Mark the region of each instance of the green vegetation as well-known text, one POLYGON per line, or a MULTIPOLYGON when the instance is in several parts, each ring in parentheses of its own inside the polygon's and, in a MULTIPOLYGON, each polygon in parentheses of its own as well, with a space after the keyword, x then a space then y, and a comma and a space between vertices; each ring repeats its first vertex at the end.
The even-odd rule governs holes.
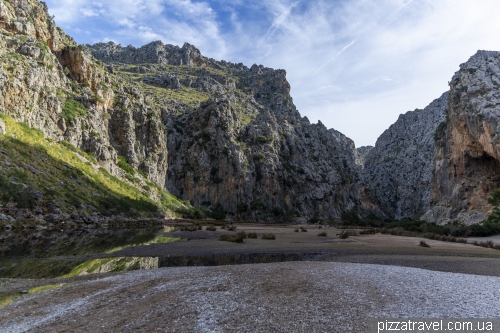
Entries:
POLYGON ((264 144, 262 143, 267 143, 268 140, 266 136, 262 135, 260 135, 256 137, 257 142, 264 144))
POLYGON ((266 233, 268 234, 263 234, 261 238, 261 239, 266 240, 275 240, 276 238, 276 236, 275 235, 271 233, 266 233))
POLYGON ((48 278, 76 276, 84 272, 89 273, 98 272, 103 265, 113 268, 110 270, 115 272, 139 268, 139 259, 133 258, 100 258, 82 261, 81 256, 90 254, 115 253, 129 247, 181 241, 183 239, 170 237, 163 226, 154 228, 109 230, 102 234, 78 230, 68 230, 66 236, 59 237, 55 243, 51 232, 43 232, 35 239, 32 231, 26 231, 24 236, 21 237, 11 233, 5 241, 8 247, 3 247, 0 253, 0 267, 3 267, 0 277, 5 278, 48 278))
POLYGON ((499 244, 495 244, 490 240, 491 241, 481 242, 474 241, 472 244, 472 245, 479 246, 487 248, 495 249, 496 250, 500 250, 500 246, 499 244))
POLYGON ((135 175, 135 171, 133 167, 129 165, 125 157, 121 156, 118 156, 118 166, 122 169, 127 173, 131 175, 135 175))
POLYGON ((181 241, 183 239, 171 237, 168 233, 165 233, 163 227, 156 227, 154 228, 128 229, 109 230, 105 233, 96 235, 92 232, 78 231, 68 231, 67 237, 62 237, 55 243, 51 237, 51 232, 43 233, 37 238, 33 238, 33 231, 19 231, 19 235, 15 234, 9 234, 5 241, 7 245, 0 248, 0 258, 8 259, 15 257, 24 257, 29 256, 37 258, 48 258, 64 256, 80 256, 89 254, 104 253, 113 253, 134 246, 181 241), (21 239, 35 240, 35 242, 25 241, 20 241, 16 238, 21 236, 21 239))
POLYGON ((249 232, 251 233, 248 233, 248 238, 251 239, 257 239, 258 237, 257 238, 257 233, 253 232, 249 232))
POLYGON ((59 288, 65 285, 64 283, 58 283, 60 284, 43 285, 45 286, 36 287, 28 290, 28 294, 32 294, 39 293, 59 288))
POLYGON ((11 293, 0 293, 0 308, 5 306, 15 301, 18 296, 19 298, 19 293, 9 292, 11 293))
POLYGON ((67 274, 63 275, 62 278, 67 278, 81 275, 86 274, 91 274, 98 273, 103 270, 103 266, 107 266, 110 272, 119 272, 133 270, 138 270, 140 265, 141 258, 129 257, 123 258, 101 258, 87 261, 79 265, 72 270, 67 274))
POLYGON ((10 201, 17 202, 20 206, 30 208, 37 204, 42 205, 57 202, 63 212, 70 212, 79 211, 81 204, 91 205, 97 208, 100 213, 107 215, 124 213, 134 216, 150 216, 162 211, 170 210, 180 216, 192 214, 193 210, 189 203, 183 202, 161 189, 155 184, 147 182, 148 186, 161 198, 159 203, 152 200, 137 188, 111 175, 103 168, 99 169, 94 158, 64 141, 57 143, 43 137, 43 133, 39 130, 29 128, 26 124, 18 123, 4 114, 0 114, 0 118, 5 122, 8 135, 0 135, 0 145, 5 154, 0 154, 0 160, 10 159, 11 167, 0 168, 0 185, 2 189, 0 196, 0 203, 5 204, 10 201), (30 190, 23 190, 23 183, 30 185, 30 190), (41 199, 37 193, 42 193, 41 199))
MULTIPOLYGON (((347 212, 342 215, 343 226, 371 227, 378 232, 387 233, 395 235, 414 236, 420 236, 428 238, 434 237, 438 237, 448 241, 458 241, 456 237, 482 237, 500 234, 500 223, 495 221, 493 216, 480 224, 466 226, 462 224, 456 223, 444 225, 440 225, 419 220, 405 219, 394 221, 383 220, 371 214, 365 218, 361 218, 356 212, 347 212)), ((365 234, 374 232, 365 230, 365 234)))
POLYGON ((244 239, 244 238, 237 235, 230 235, 224 234, 222 235, 221 235, 219 240, 221 241, 232 242, 239 243, 243 243, 244 239))
POLYGON ((428 247, 426 248, 430 247, 425 241, 421 240, 419 244, 419 246, 424 247, 428 247))
POLYGON ((87 115, 87 110, 84 105, 77 101, 71 98, 67 98, 64 103, 63 109, 61 115, 64 118, 69 121, 74 121, 74 119, 81 117, 86 117, 87 115))
POLYGON ((437 128, 434 135, 434 140, 437 141, 441 140, 445 136, 447 125, 447 121, 444 121, 440 123, 437 128))

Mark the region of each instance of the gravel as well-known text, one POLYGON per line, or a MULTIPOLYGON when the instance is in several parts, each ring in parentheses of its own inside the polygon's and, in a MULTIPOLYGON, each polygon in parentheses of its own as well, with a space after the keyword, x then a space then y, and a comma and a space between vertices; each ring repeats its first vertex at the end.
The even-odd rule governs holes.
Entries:
POLYGON ((469 317, 482 318, 500 317, 500 277, 494 277, 432 271, 415 268, 380 265, 326 262, 289 262, 281 263, 210 267, 186 267, 130 272, 100 279, 72 284, 55 290, 24 298, 0 310, 0 332, 152 332, 156 331, 167 332, 366 332, 365 317, 388 318, 429 318, 434 317, 465 318, 469 317))

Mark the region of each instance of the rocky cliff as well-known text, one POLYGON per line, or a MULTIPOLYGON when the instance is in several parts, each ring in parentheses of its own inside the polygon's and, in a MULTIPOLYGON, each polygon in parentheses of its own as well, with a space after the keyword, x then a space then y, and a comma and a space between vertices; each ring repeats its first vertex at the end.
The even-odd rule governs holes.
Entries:
POLYGON ((379 137, 374 148, 368 154, 365 159, 363 174, 364 185, 361 190, 369 193, 383 213, 388 217, 396 219, 418 217, 431 208, 431 182, 434 166, 434 146, 436 129, 446 118, 446 112, 448 97, 447 92, 424 109, 412 111, 400 115, 397 121, 379 137))
MULTIPOLYGON (((1 0, 0 6, 0 111, 5 120, 0 123, 0 131, 7 141, 19 133, 24 133, 23 143, 33 142, 28 136, 33 135, 43 148, 55 144, 85 159, 103 177, 111 182, 121 181, 131 191, 127 195, 159 202, 165 201, 164 189, 203 208, 197 212, 213 212, 214 216, 268 221, 301 217, 336 217, 357 205, 355 184, 359 177, 353 141, 336 131, 325 128, 321 123, 313 124, 299 114, 294 105, 284 70, 275 70, 255 65, 251 67, 203 57, 198 49, 187 43, 181 47, 154 42, 140 48, 119 46, 113 43, 79 46, 59 28, 48 14, 46 4, 33 0, 1 0), (6 116, 43 132, 44 141, 28 130, 23 131, 6 116)), ((21 161, 17 161, 15 168, 8 165, 12 161, 7 158, 1 171, 7 183, 17 182, 14 168, 25 170, 21 161)), ((43 202, 49 200, 51 191, 38 184, 34 189, 42 194, 43 202)), ((72 211, 79 208, 65 201, 57 204, 72 211)))
POLYGON ((500 134, 498 130, 500 111, 500 52, 479 51, 466 62, 462 64, 451 80, 449 104, 446 121, 441 124, 436 133, 435 158, 435 171, 432 179, 433 199, 433 208, 421 218, 432 222, 443 223, 456 221, 468 224, 481 222, 493 208, 487 201, 490 193, 500 187, 500 134))
POLYGON ((286 72, 255 65, 251 67, 205 58, 192 46, 186 43, 182 48, 155 42, 137 49, 131 46, 123 47, 110 43, 88 46, 94 57, 104 62, 128 82, 135 78, 137 83, 135 87, 137 93, 157 100, 159 107, 157 116, 165 126, 167 135, 168 167, 166 187, 174 195, 233 218, 267 221, 303 217, 338 217, 343 211, 352 209, 356 204, 354 184, 358 176, 353 142, 337 131, 325 128, 321 123, 312 124, 298 113, 290 95, 290 86, 286 79, 286 72))
POLYGON ((357 156, 356 163, 362 167, 364 167, 365 161, 366 163, 366 158, 371 151, 372 151, 374 147, 372 146, 363 146, 356 149, 357 156))
POLYGON ((440 223, 459 221, 469 224, 482 221, 492 208, 487 202, 489 193, 500 186, 498 117, 500 110, 500 61, 498 52, 480 51, 461 67, 450 82, 450 91, 423 109, 406 113, 379 138, 375 147, 355 148, 352 141, 339 132, 301 116, 293 103, 285 71, 214 60, 203 56, 197 48, 187 43, 181 47, 153 42, 139 48, 108 43, 80 46, 56 26, 44 3, 33 0, 0 0, 0 183, 0 219, 29 218, 35 214, 74 216, 78 221, 87 219, 88 214, 174 214, 200 218, 207 217, 268 221, 339 217, 344 212, 376 213, 394 219, 423 216, 424 220, 440 223))

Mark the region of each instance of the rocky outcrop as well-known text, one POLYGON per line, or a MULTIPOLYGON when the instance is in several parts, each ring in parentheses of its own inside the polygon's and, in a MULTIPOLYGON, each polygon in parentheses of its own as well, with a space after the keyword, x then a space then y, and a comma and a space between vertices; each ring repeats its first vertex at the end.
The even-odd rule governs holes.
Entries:
POLYGON ((371 151, 372 151, 374 147, 372 146, 361 146, 363 147, 356 148, 357 157, 355 161, 356 163, 362 167, 364 167, 365 161, 366 163, 366 158, 371 151))
POLYGON ((434 207, 421 218, 425 220, 438 223, 446 223, 456 221, 468 224, 481 222, 493 208, 487 201, 490 193, 500 187, 500 135, 498 131, 500 111, 500 52, 479 51, 465 63, 460 65, 460 69, 453 77, 450 83, 450 93, 449 104, 446 122, 441 125, 436 133, 435 158, 435 172, 432 180, 433 198, 434 207))
MULTIPOLYGON (((51 140, 69 143, 96 157, 98 164, 131 186, 140 188, 142 193, 157 193, 130 169, 138 170, 144 177, 170 192, 216 213, 216 217, 246 218, 265 221, 316 217, 339 217, 341 213, 357 206, 355 185, 359 178, 356 153, 353 142, 337 131, 325 128, 321 123, 312 124, 300 115, 294 106, 285 72, 255 65, 250 68, 243 65, 206 58, 193 46, 186 43, 181 47, 154 42, 138 48, 107 43, 79 46, 59 28, 48 14, 45 3, 33 0, 14 0, 0 3, 0 111, 42 131, 51 140)), ((150 197, 155 200, 169 201, 167 197, 150 197)))
POLYGON ((0 8, 0 18, 4 18, 3 32, 0 36, 0 111, 43 131, 46 136, 57 141, 65 140, 95 156, 103 167, 117 177, 126 174, 117 165, 118 156, 123 154, 132 166, 144 172, 148 179, 161 186, 165 184, 166 168, 166 142, 163 127, 158 119, 147 119, 152 107, 140 92, 130 98, 125 91, 123 82, 119 82, 107 69, 100 65, 86 49, 77 45, 57 27, 47 11, 45 4, 30 0, 15 0, 8 3, 2 2, 0 8), (131 112, 123 113, 124 108, 131 112), (119 108, 114 104, 118 100, 119 108), (78 115, 74 108, 79 108, 78 115))
POLYGON ((58 29, 52 17, 48 14, 48 9, 45 3, 32 0, 12 0, 0 2, 0 28, 9 33, 16 35, 21 35, 30 37, 43 42, 53 51, 59 51, 65 46, 75 44, 74 40, 68 36, 60 29, 58 29))
POLYGON ((432 201, 431 181, 434 167, 434 146, 436 129, 446 118, 446 111, 448 100, 447 92, 424 109, 412 111, 402 114, 394 124, 379 137, 374 148, 366 156, 363 173, 363 183, 360 189, 360 198, 367 210, 375 211, 379 208, 386 217, 397 219, 418 217, 430 209, 432 201))
POLYGON ((177 66, 188 65, 188 66, 195 65, 199 66, 204 63, 200 51, 189 43, 185 43, 182 48, 170 44, 165 45, 160 41, 155 41, 141 47, 137 48, 131 45, 124 47, 117 45, 113 42, 103 43, 99 43, 92 45, 87 45, 95 57, 105 62, 110 63, 143 64, 168 64, 177 66))
POLYGON ((326 129, 321 123, 311 124, 294 110, 277 114, 263 107, 253 122, 243 127, 241 119, 227 99, 207 101, 197 111, 169 121, 167 128, 172 129, 169 139, 169 169, 167 187, 171 193, 196 203, 227 213, 236 218, 266 221, 292 219, 297 215, 308 217, 339 217, 342 212, 352 209, 356 204, 354 185, 357 175, 354 163, 353 142, 336 132, 326 129), (185 124, 182 130, 185 134, 174 130, 175 122, 185 124))

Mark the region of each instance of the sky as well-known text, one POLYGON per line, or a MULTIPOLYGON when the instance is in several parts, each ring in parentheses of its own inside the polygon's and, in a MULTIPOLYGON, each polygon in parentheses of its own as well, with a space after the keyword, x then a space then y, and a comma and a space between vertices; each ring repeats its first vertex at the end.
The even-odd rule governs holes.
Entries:
POLYGON ((300 113, 314 123, 319 120, 329 128, 334 128, 354 140, 356 147, 374 145, 378 136, 407 111, 424 108, 448 89, 448 83, 461 64, 479 50, 500 50, 500 1, 494 0, 205 0, 45 0, 57 24, 81 44, 112 41, 125 46, 130 44, 139 47, 152 41, 161 40, 166 44, 183 45, 185 41, 196 46, 204 56, 248 65, 261 64, 267 67, 285 69, 292 88, 291 94, 300 113))

